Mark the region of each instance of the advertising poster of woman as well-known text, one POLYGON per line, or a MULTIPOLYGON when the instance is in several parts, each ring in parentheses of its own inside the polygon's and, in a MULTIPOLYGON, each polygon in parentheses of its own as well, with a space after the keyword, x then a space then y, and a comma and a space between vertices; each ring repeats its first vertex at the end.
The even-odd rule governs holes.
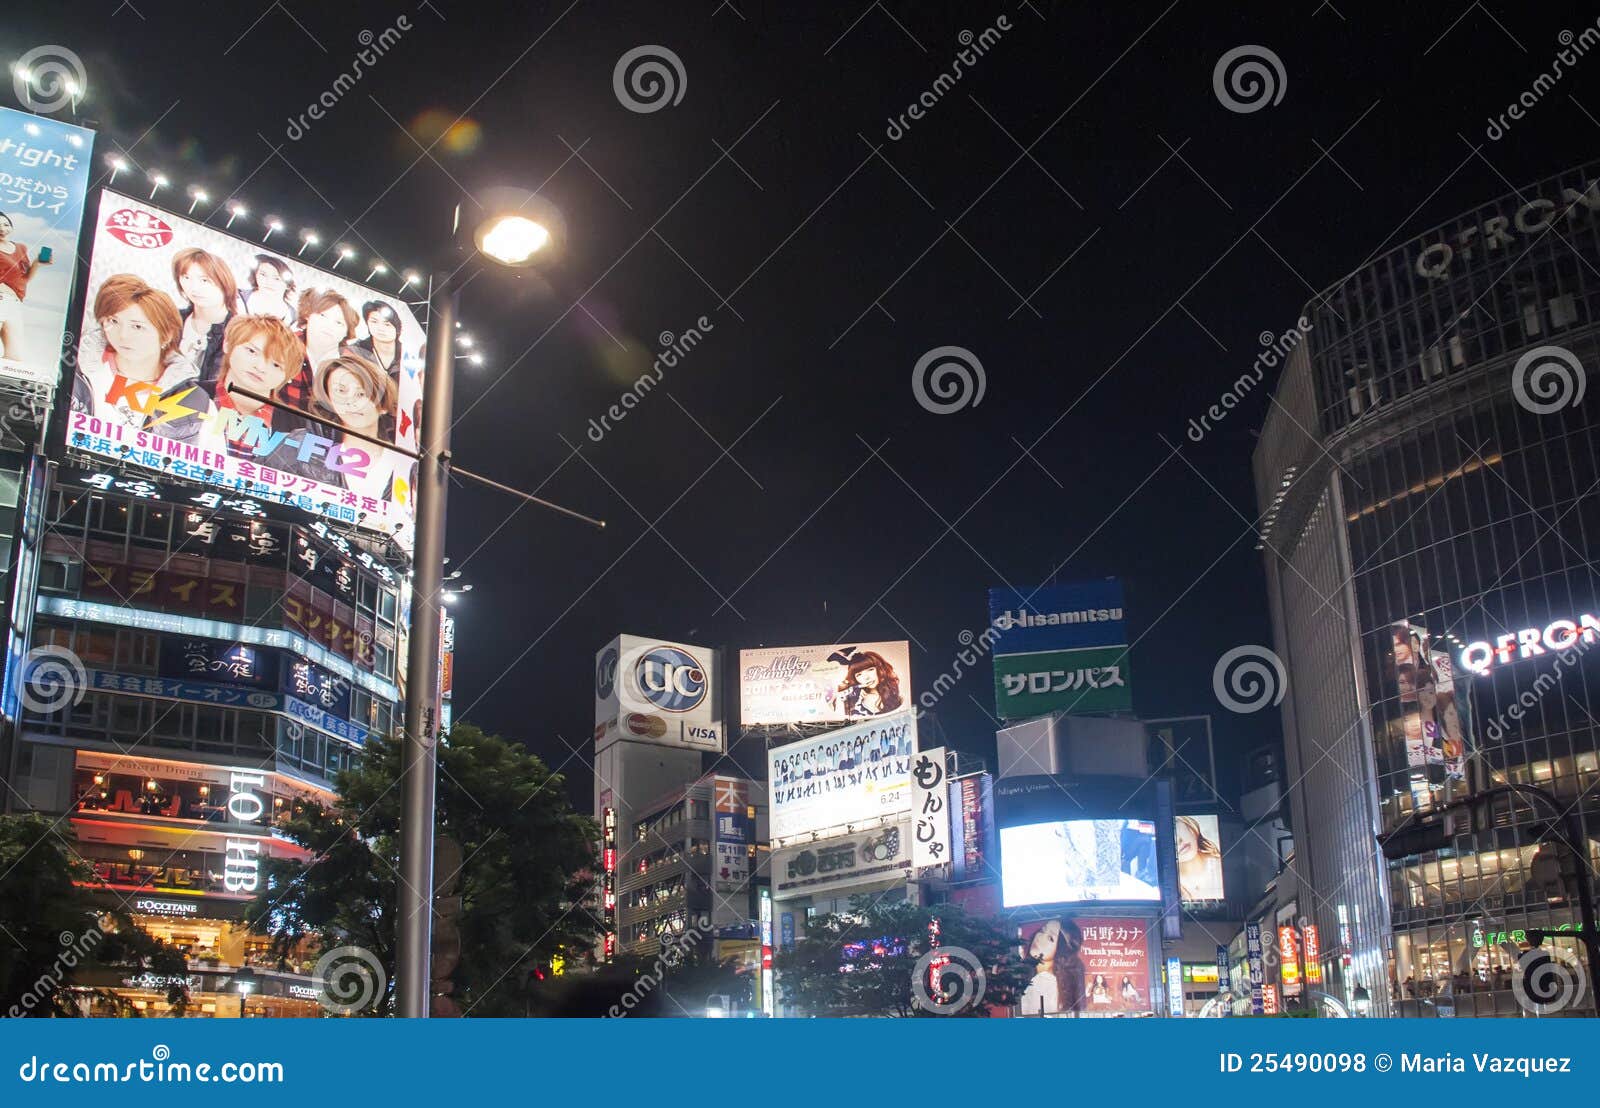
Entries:
POLYGON ((413 463, 409 457, 347 432, 351 429, 404 449, 414 449, 426 335, 409 306, 397 298, 138 200, 104 189, 97 212, 67 437, 68 447, 193 480, 388 535, 407 548, 411 537, 413 463), (228 391, 229 384, 267 395, 292 413, 228 391))
POLYGON ((1147 924, 1139 918, 1064 916, 1021 925, 1018 936, 1022 952, 1035 968, 1032 978, 1017 1005, 1019 1016, 1145 1016, 1153 1013, 1147 924))

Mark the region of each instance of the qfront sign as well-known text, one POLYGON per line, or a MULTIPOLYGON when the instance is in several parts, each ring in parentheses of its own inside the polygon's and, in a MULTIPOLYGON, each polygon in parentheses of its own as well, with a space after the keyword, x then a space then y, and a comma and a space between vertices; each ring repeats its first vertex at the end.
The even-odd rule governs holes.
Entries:
POLYGON ((1460 661, 1463 668, 1475 674, 1486 674, 1495 666, 1550 653, 1562 652, 1581 646, 1586 648, 1600 639, 1600 618, 1584 612, 1575 618, 1558 618, 1542 628, 1530 627, 1497 636, 1493 641, 1478 641, 1470 643, 1461 651, 1460 661))

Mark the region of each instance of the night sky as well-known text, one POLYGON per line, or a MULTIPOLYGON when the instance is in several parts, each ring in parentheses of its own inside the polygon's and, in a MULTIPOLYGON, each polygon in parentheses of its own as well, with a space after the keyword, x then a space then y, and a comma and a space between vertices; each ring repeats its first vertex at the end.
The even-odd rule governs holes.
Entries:
MULTIPOLYGON (((911 637, 917 686, 949 668, 962 630, 982 630, 987 587, 1120 575, 1127 589, 1137 710, 1144 716, 1215 712, 1220 760, 1275 739, 1277 714, 1231 715, 1211 695, 1212 664, 1232 646, 1271 642, 1248 462, 1268 400, 1261 389, 1197 445, 1184 433, 1314 294, 1371 256, 1468 208, 1592 156, 1600 136, 1600 58, 1585 58, 1496 142, 1484 128, 1552 65, 1561 31, 1584 29, 1544 5, 1323 3, 1078 5, 677 3, 421 4, 104 3, 8 11, 0 40, 7 61, 40 44, 63 44, 83 58, 91 89, 81 111, 113 149, 176 182, 161 199, 182 212, 177 186, 195 183, 338 241, 400 267, 426 268, 448 245, 449 207, 495 183, 537 188, 566 215, 568 245, 545 280, 485 272, 464 291, 463 315, 488 357, 457 380, 456 456, 463 465, 610 521, 603 533, 471 485, 452 492, 450 555, 474 589, 458 604, 457 715, 519 739, 570 774, 575 801, 587 807, 593 653, 619 630, 724 647, 911 637), (970 349, 985 370, 982 403, 948 414, 927 412, 912 395, 912 367, 941 345, 970 349), (1226 109, 1212 87, 1217 59, 1239 45, 1263 45, 1282 60, 1282 101, 1245 114, 1226 109), (612 87, 617 60, 638 46, 664 47, 682 60, 682 99, 648 112, 627 110, 612 87), (662 347, 706 318, 702 341, 598 444, 587 433, 662 347), (352 64, 364 30, 380 34, 403 16, 410 26, 319 122, 290 126, 352 64), (889 128, 955 61, 963 31, 979 32, 1010 24, 917 121, 889 128)), ((980 754, 993 750, 991 673, 981 665, 938 707, 950 744, 980 754)))

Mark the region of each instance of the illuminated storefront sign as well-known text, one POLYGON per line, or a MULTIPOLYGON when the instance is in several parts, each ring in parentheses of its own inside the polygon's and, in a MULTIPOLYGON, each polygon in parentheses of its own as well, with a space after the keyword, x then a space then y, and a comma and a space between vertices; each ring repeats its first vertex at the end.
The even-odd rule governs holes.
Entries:
POLYGON ((1265 990, 1263 951, 1261 929, 1260 923, 1252 921, 1246 924, 1246 939, 1247 961, 1250 985, 1251 1013, 1258 1015, 1263 1014, 1265 990))
POLYGON ((277 647, 303 656, 386 700, 399 701, 401 697, 396 687, 389 682, 354 666, 320 645, 283 629, 222 622, 208 619, 55 596, 40 596, 38 608, 39 613, 74 620, 109 623, 144 630, 204 637, 254 645, 277 647))
POLYGON ((1559 198, 1541 197, 1526 200, 1519 206, 1485 218, 1460 230, 1451 242, 1435 242, 1422 247, 1417 253, 1413 264, 1417 275, 1433 280, 1446 279, 1456 258, 1469 262, 1477 258, 1487 259, 1498 250, 1508 255, 1532 248, 1523 244, 1524 239, 1541 237, 1560 220, 1574 224, 1600 209, 1600 182, 1586 180, 1582 191, 1567 186, 1561 189, 1559 198))
POLYGON ((772 932, 773 906, 770 887, 761 887, 760 892, 760 905, 759 909, 760 923, 761 958, 761 1005, 763 1013, 770 1017, 774 1015, 775 1007, 772 932))
MULTIPOLYGON (((256 893, 259 883, 261 840, 256 838, 236 838, 230 835, 225 844, 224 887, 230 893, 256 893)), ((226 807, 230 819, 244 824, 258 819, 265 813, 266 803, 256 790, 264 786, 265 778, 262 773, 245 770, 232 770, 229 779, 229 794, 226 807)))
POLYGON ((133 912, 168 917, 191 918, 199 916, 199 903, 191 901, 179 901, 149 898, 137 898, 132 903, 133 912))
POLYGON ((1300 974, 1299 945, 1296 928, 1291 925, 1281 925, 1278 929, 1278 950, 1280 962, 1280 973, 1284 997, 1296 995, 1300 989, 1300 974))
POLYGON ((1476 641, 1465 646, 1459 655, 1462 667, 1476 674, 1486 674, 1493 666, 1509 664, 1515 659, 1521 660, 1549 653, 1569 650, 1581 644, 1588 646, 1600 639, 1600 618, 1583 612, 1574 619, 1566 618, 1554 620, 1543 628, 1526 628, 1498 636, 1492 641, 1476 641))
POLYGON ((617 817, 615 809, 608 806, 603 809, 602 816, 603 842, 603 873, 602 884, 604 944, 603 949, 604 958, 609 962, 614 955, 616 947, 616 886, 618 859, 617 854, 617 817))
POLYGON ((1308 923, 1303 930, 1304 977, 1309 985, 1320 985, 1323 977, 1320 959, 1320 937, 1317 925, 1308 923))
POLYGON ((1279 1000, 1277 987, 1269 983, 1263 986, 1261 1005, 1259 1014, 1274 1015, 1279 1012, 1279 1000))
POLYGON ((148 677, 91 670, 87 674, 90 688, 100 691, 162 698, 221 707, 232 707, 285 714, 318 730, 355 745, 364 746, 371 735, 366 727, 338 717, 294 697, 250 689, 198 682, 188 682, 162 677, 148 677))

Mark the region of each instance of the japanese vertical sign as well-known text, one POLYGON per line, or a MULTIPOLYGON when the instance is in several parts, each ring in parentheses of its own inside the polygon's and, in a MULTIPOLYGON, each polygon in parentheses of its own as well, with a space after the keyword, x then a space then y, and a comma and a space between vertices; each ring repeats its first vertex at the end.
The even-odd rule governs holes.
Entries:
POLYGON ((912 859, 913 869, 944 864, 950 860, 950 827, 949 794, 946 775, 946 749, 940 747, 914 755, 912 770, 913 798, 913 836, 912 859))
POLYGON ((993 648, 997 713, 1001 719, 1027 718, 1053 712, 1102 713, 1131 711, 1128 645, 1120 581, 1110 579, 1066 585, 1050 585, 1027 591, 1003 587, 989 590, 990 626, 999 633, 993 648))
POLYGON ((40 116, 0 107, 0 210, 6 223, 0 267, 0 377, 53 388, 58 384, 63 340, 76 265, 78 237, 88 186, 94 132, 40 116))
POLYGON ((1254 1016, 1263 1014, 1265 977, 1264 972, 1262 940, 1260 922, 1251 921, 1246 924, 1246 946, 1250 988, 1251 1012, 1254 1016))

